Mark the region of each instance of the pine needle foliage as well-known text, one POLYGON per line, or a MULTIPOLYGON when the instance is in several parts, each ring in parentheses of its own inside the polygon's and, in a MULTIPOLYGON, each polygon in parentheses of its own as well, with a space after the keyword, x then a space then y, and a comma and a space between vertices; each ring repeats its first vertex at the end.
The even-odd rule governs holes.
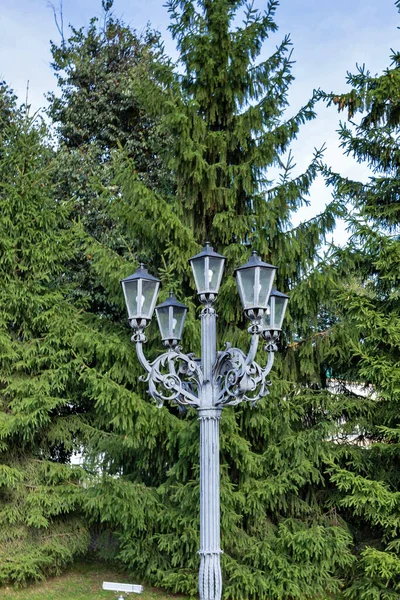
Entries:
POLYGON ((54 175, 53 152, 45 143, 46 132, 41 125, 12 110, 0 131, 0 307, 0 583, 11 582, 21 584, 59 572, 63 566, 87 550, 89 539, 88 529, 81 515, 83 470, 66 463, 75 449, 80 426, 74 355, 68 339, 73 336, 78 310, 69 301, 69 289, 64 284, 63 266, 76 250, 76 237, 68 222, 71 207, 56 198, 52 181, 54 175))
POLYGON ((347 75, 352 92, 327 96, 339 109, 348 111, 349 122, 339 127, 343 150, 371 168, 371 175, 366 183, 351 180, 331 171, 326 172, 328 182, 333 185, 336 198, 349 203, 353 210, 348 218, 351 235, 348 246, 337 254, 338 265, 351 276, 351 283, 338 288, 335 310, 344 333, 341 356, 336 356, 333 368, 342 380, 343 389, 368 406, 368 418, 359 421, 352 433, 352 443, 343 445, 331 467, 331 482, 335 485, 330 501, 337 506, 350 527, 354 537, 357 560, 346 587, 345 597, 356 600, 390 599, 398 598, 400 590, 399 502, 400 498, 399 460, 400 358, 400 299, 399 295, 400 217, 399 206, 400 72, 400 56, 393 51, 390 67, 381 74, 373 76, 362 66, 355 75, 347 75))

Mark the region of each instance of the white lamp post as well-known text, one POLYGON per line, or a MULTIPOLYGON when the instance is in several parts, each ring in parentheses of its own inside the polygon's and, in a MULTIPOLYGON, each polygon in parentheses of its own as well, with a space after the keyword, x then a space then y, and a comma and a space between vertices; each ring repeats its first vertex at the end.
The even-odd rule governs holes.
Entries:
POLYGON ((126 278, 122 282, 130 324, 134 331, 132 339, 136 344, 138 357, 147 374, 142 379, 148 382, 150 393, 161 407, 166 399, 182 406, 194 406, 198 411, 200 426, 200 551, 199 588, 200 600, 220 600, 222 591, 222 581, 220 563, 219 427, 222 407, 246 401, 255 404, 258 399, 267 395, 270 382, 267 377, 272 367, 276 344, 289 297, 272 289, 276 267, 263 262, 254 251, 248 262, 235 271, 240 296, 246 317, 250 319, 251 325, 248 330, 251 335, 251 342, 248 354, 227 344, 225 351, 216 353, 216 314, 213 304, 218 294, 226 258, 215 252, 208 242, 199 254, 190 259, 199 298, 204 306, 201 313, 201 360, 194 359, 192 355, 182 353, 178 344, 182 333, 187 307, 177 301, 173 294, 155 309, 162 339, 168 350, 149 364, 143 352, 143 344, 146 340, 144 330, 149 323, 155 304, 160 281, 150 275, 142 265, 133 276, 126 278), (265 367, 259 366, 255 361, 260 335, 267 340, 268 361, 265 367))

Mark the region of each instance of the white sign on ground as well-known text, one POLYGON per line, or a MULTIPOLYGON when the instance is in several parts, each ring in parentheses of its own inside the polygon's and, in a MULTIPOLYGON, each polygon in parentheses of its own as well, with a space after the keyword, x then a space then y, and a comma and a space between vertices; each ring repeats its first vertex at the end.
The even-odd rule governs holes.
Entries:
POLYGON ((143 586, 141 585, 129 584, 119 583, 107 582, 103 582, 103 590, 118 592, 123 592, 128 594, 131 593, 143 593, 143 586))

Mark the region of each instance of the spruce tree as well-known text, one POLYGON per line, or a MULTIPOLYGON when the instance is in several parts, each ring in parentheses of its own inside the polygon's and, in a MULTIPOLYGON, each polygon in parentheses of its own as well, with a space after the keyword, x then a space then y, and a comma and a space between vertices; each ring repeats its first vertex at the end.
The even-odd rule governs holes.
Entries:
POLYGON ((139 103, 132 82, 137 71, 144 68, 156 51, 159 35, 149 28, 141 35, 112 15, 112 2, 103 3, 104 11, 103 23, 97 18, 92 18, 88 27, 75 28, 71 25, 70 36, 58 45, 51 43, 52 66, 61 94, 49 93, 48 115, 54 124, 58 142, 63 150, 59 180, 65 187, 64 194, 75 199, 77 211, 84 217, 86 228, 93 236, 101 238, 110 227, 109 219, 100 203, 101 198, 96 192, 102 186, 112 185, 113 175, 112 164, 110 160, 113 151, 120 146, 135 162, 136 170, 150 187, 168 185, 168 176, 159 158, 159 148, 166 142, 159 132, 157 123, 139 103), (94 179, 97 184, 97 188, 90 185, 94 179))
POLYGON ((71 206, 57 198, 52 180, 54 176, 53 152, 46 142, 46 132, 42 125, 34 122, 11 106, 0 125, 0 366, 0 583, 11 582, 23 584, 32 579, 38 580, 49 574, 58 573, 63 566, 87 550, 89 541, 88 529, 80 509, 84 490, 81 483, 85 471, 69 464, 69 457, 79 445, 80 418, 78 373, 75 351, 69 341, 77 333, 80 310, 69 302, 70 290, 65 284, 64 266, 76 250, 76 235, 68 223, 71 206))
MULTIPOLYGON (((196 303, 187 262, 207 237, 218 251, 227 256, 226 276, 217 303, 220 339, 246 348, 248 338, 231 271, 247 259, 250 248, 257 249, 263 258, 279 267, 277 286, 292 297, 270 395, 257 406, 224 410, 221 426, 221 469, 223 574, 226 598, 320 598, 339 592, 341 570, 352 565, 351 535, 329 500, 327 465, 331 464, 336 447, 330 440, 348 403, 327 391, 324 359, 327 319, 322 311, 332 288, 329 265, 318 256, 327 232, 331 231, 342 205, 335 201, 313 220, 291 228, 291 215, 303 206, 320 167, 321 152, 316 152, 306 172, 292 179, 293 161, 287 153, 301 126, 314 117, 315 95, 297 114, 285 119, 288 86, 292 83, 290 41, 287 36, 269 58, 257 64, 263 45, 276 30, 274 18, 277 2, 270 2, 264 15, 240 2, 175 0, 168 3, 172 21, 171 28, 181 57, 175 69, 169 60, 155 62, 150 78, 145 70, 134 83, 143 103, 172 139, 162 155, 176 182, 174 193, 151 189, 138 173, 129 155, 119 159, 118 188, 107 204, 115 218, 124 223, 129 235, 130 258, 95 239, 87 244, 93 271, 102 278, 109 300, 123 307, 117 281, 132 270, 140 259, 146 261, 151 271, 162 278, 164 296, 172 288, 190 307, 183 343, 184 349, 199 351, 199 328, 196 317, 196 303), (271 181, 270 169, 279 166, 282 175, 271 181), (237 19, 243 16, 244 24, 236 28, 237 19)), ((120 543, 118 556, 147 581, 180 592, 196 594, 198 561, 198 424, 194 410, 183 416, 172 406, 157 412, 145 398, 137 381, 141 369, 125 342, 123 352, 131 353, 129 378, 125 366, 114 361, 114 372, 93 372, 91 393, 97 400, 98 415, 107 429, 106 447, 100 437, 97 449, 120 478, 107 477, 89 490, 88 511, 115 531, 120 543)), ((149 356, 161 350, 154 327, 149 329, 149 356)), ((106 338, 97 355, 108 353, 106 338)))
MULTIPOLYGON (((358 68, 357 73, 348 75, 347 84, 352 87, 348 93, 327 95, 327 99, 341 110, 346 110, 349 122, 340 124, 341 145, 344 151, 372 169, 367 183, 349 179, 327 170, 327 178, 339 200, 347 202, 352 209, 347 219, 351 235, 348 245, 336 254, 337 265, 347 274, 347 284, 338 286, 334 309, 339 322, 337 335, 341 342, 341 348, 331 361, 331 373, 337 378, 343 393, 353 398, 354 405, 364 405, 366 412, 363 418, 349 424, 347 415, 342 415, 348 435, 343 438, 335 460, 331 466, 331 481, 334 486, 330 500, 345 518, 353 534, 357 561, 348 576, 345 596, 355 600, 390 599, 399 598, 400 582, 399 500, 400 496, 399 462, 400 436, 399 422, 400 402, 400 311, 399 293, 400 219, 399 191, 400 171, 400 54, 393 51, 390 65, 382 74, 373 76, 365 67, 358 68)), ((400 11, 400 2, 395 3, 400 11)))

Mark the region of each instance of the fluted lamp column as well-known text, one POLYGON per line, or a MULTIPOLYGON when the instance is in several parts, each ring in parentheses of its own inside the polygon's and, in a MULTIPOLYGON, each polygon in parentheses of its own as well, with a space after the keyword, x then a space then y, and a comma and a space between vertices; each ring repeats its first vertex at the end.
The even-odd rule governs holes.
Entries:
POLYGON ((199 592, 201 600, 220 600, 222 591, 222 579, 220 563, 220 474, 219 451, 219 425, 222 407, 217 406, 215 383, 213 379, 213 367, 216 361, 216 321, 217 315, 212 305, 218 294, 226 258, 215 252, 208 242, 200 253, 190 259, 199 299, 204 305, 200 317, 201 321, 202 369, 204 377, 198 410, 200 425, 200 547, 199 592))

